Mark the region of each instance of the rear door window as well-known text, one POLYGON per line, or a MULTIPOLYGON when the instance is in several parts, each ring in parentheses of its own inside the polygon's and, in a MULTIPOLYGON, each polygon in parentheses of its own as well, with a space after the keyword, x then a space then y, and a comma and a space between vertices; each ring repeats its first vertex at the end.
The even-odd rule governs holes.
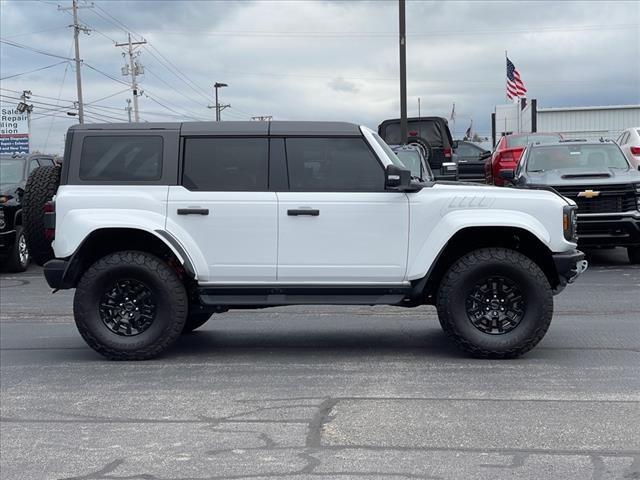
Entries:
POLYGON ((290 191, 354 191, 384 191, 384 171, 378 160, 362 138, 287 138, 286 143, 286 148, 290 187, 290 191))
POLYGON ((162 173, 162 159, 163 139, 159 136, 142 136, 107 135, 103 136, 85 136, 82 146, 79 175, 81 180, 90 181, 147 181, 160 180, 162 173))
POLYGON ((268 140, 264 138, 239 138, 186 138, 184 146, 184 170, 182 183, 185 188, 194 191, 268 191, 268 140))

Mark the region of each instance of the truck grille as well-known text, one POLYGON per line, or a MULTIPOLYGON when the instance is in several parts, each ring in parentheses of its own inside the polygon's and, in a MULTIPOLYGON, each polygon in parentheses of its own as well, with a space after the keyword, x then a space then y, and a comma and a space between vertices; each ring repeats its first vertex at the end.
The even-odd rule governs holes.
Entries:
POLYGON ((576 186, 554 186, 553 188, 563 195, 575 201, 578 206, 578 214, 601 213, 616 213, 636 210, 637 206, 636 193, 632 184, 616 184, 614 185, 576 186), (579 197, 578 193, 590 190, 596 192, 600 192, 598 196, 591 198, 579 197))

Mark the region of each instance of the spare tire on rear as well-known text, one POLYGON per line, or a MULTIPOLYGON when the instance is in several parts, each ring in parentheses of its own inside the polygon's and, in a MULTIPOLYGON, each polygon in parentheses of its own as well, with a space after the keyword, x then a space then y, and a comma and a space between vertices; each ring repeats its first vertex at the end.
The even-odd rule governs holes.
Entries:
POLYGON ((42 166, 37 168, 30 174, 26 184, 23 202, 23 225, 28 248, 32 259, 41 266, 54 257, 51 240, 46 237, 44 225, 44 206, 46 202, 50 201, 55 194, 60 182, 60 166, 42 166))

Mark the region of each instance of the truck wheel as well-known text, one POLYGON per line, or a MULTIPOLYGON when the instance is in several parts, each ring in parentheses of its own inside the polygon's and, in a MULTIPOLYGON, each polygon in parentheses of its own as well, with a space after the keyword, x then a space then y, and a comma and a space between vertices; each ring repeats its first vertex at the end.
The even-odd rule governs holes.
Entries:
POLYGON ((182 332, 184 334, 190 333, 203 325, 211 318, 212 314, 207 312, 205 313, 195 312, 197 313, 189 313, 189 314, 186 320, 184 328, 182 332))
POLYGON ((640 246, 636 246, 634 247, 627 247, 627 252, 629 260, 631 264, 640 264, 640 246))
POLYGON ((44 204, 52 199, 56 192, 60 181, 60 166, 43 166, 37 168, 30 174, 26 184, 23 202, 23 224, 27 243, 31 256, 36 263, 41 266, 54 257, 50 239, 45 236, 44 225, 44 204))
POLYGON ((29 251, 27 247, 24 231, 22 226, 16 226, 16 233, 15 240, 7 260, 7 269, 11 272, 24 272, 28 267, 30 259, 29 251))
POLYGON ((446 334, 463 350, 475 356, 485 358, 513 358, 521 355, 532 349, 543 337, 548 329, 553 315, 553 300, 552 291, 546 276, 531 259, 515 251, 504 248, 485 248, 470 252, 453 264, 442 280, 437 297, 437 308, 440 322, 446 334))
POLYGON ((175 342, 184 328, 188 310, 188 297, 184 286, 172 268, 154 255, 138 251, 123 251, 110 254, 97 261, 84 273, 78 284, 74 298, 74 316, 79 332, 92 349, 112 360, 144 360, 158 356, 175 342))

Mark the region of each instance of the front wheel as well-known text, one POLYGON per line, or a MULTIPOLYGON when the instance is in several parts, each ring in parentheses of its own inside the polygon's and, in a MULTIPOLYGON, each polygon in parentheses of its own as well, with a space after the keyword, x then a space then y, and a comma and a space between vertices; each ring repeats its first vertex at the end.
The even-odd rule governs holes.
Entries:
POLYGON ((74 316, 79 332, 90 347, 106 357, 115 360, 143 360, 158 356, 175 342, 184 328, 188 310, 188 297, 184 286, 173 269, 156 256, 141 251, 123 251, 110 254, 100 259, 85 272, 79 282, 74 297, 74 316))
POLYGON ((640 246, 636 246, 634 247, 627 247, 627 252, 630 264, 640 264, 640 246))
POLYGON ((11 248, 7 262, 7 269, 11 272, 24 272, 28 267, 30 260, 30 256, 23 228, 22 226, 16 226, 16 232, 14 244, 11 248))
POLYGON ((478 357, 487 358, 513 358, 521 355, 532 349, 544 336, 549 327, 553 313, 553 301, 552 290, 545 275, 536 263, 521 253, 505 248, 485 248, 470 252, 453 264, 443 278, 437 297, 437 308, 440 322, 446 334, 464 351, 478 357))

